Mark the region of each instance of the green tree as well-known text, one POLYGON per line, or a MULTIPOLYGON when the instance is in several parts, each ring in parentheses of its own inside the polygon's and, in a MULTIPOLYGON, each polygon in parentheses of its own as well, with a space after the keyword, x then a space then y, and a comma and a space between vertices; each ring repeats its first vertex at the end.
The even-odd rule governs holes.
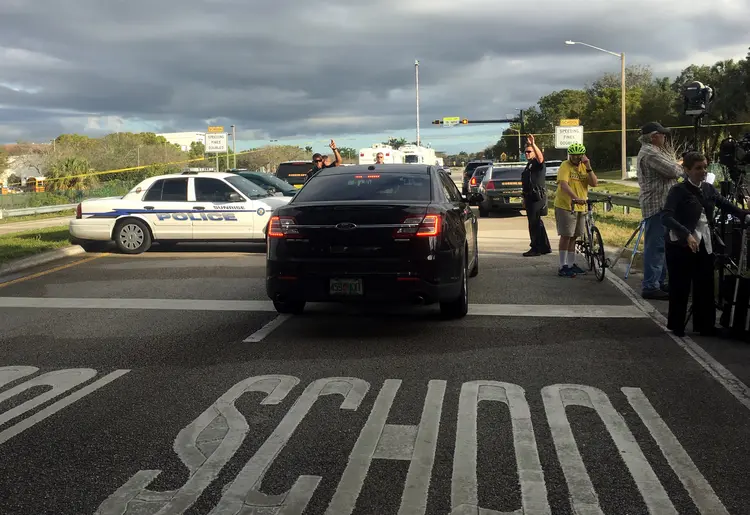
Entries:
POLYGON ((193 141, 195 142, 191 142, 190 147, 188 154, 188 159, 196 159, 204 156, 205 152, 205 145, 201 142, 197 142, 193 141))

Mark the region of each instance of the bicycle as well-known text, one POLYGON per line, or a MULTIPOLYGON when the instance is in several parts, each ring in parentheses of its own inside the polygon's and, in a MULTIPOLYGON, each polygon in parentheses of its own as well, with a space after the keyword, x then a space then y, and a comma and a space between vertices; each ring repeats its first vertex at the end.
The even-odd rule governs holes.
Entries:
POLYGON ((609 266, 609 261, 606 257, 602 238, 600 232, 596 226, 593 214, 593 205, 597 203, 609 203, 611 207, 611 196, 608 196, 603 199, 597 200, 587 199, 587 211, 584 218, 585 224, 585 229, 583 239, 576 241, 576 250, 585 257, 587 263, 590 271, 593 270, 596 278, 600 282, 604 280, 606 270, 609 266))

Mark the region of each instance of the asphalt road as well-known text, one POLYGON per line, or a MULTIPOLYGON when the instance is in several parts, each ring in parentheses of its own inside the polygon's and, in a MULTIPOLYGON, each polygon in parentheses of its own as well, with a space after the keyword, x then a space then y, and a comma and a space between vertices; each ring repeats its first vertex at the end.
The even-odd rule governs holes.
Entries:
POLYGON ((75 258, 0 281, 0 514, 17 514, 275 513, 452 514, 526 513, 691 514, 747 513, 750 505, 750 407, 747 351, 726 369, 699 343, 673 339, 624 293, 622 283, 585 276, 569 279, 556 277, 556 256, 520 258, 527 245, 524 219, 514 217, 481 219, 481 274, 470 281, 471 314, 460 321, 441 321, 434 306, 365 308, 314 305, 302 316, 277 317, 264 293, 264 248, 188 246, 134 257, 104 254, 75 258))

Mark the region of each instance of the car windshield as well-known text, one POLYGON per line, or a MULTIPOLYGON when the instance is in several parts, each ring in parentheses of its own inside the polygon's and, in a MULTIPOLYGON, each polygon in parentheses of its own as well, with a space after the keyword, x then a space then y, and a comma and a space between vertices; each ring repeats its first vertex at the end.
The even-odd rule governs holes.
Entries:
POLYGON ((492 173, 491 180, 520 180, 524 168, 518 167, 509 167, 505 168, 499 168, 493 169, 492 173))
POLYGON ((483 177, 486 173, 488 169, 489 168, 485 166, 483 167, 478 167, 475 171, 473 175, 474 177, 479 178, 483 177))
POLYGON ((315 177, 302 188, 295 198, 293 202, 348 201, 364 201, 368 200, 379 201, 431 201, 431 179, 429 175, 404 174, 389 173, 385 174, 363 174, 339 174, 315 177))
POLYGON ((284 192, 297 189, 293 186, 275 176, 269 174, 259 173, 240 173, 239 175, 248 179, 252 181, 252 178, 254 178, 265 184, 272 186, 278 191, 284 192))
POLYGON ((311 170, 314 164, 311 162, 305 162, 283 163, 278 166, 276 176, 277 177, 293 185, 305 183, 307 172, 311 170))
POLYGON ((268 192, 264 190, 244 177, 237 176, 226 177, 226 181, 237 189, 247 197, 250 198, 264 198, 269 196, 268 192))

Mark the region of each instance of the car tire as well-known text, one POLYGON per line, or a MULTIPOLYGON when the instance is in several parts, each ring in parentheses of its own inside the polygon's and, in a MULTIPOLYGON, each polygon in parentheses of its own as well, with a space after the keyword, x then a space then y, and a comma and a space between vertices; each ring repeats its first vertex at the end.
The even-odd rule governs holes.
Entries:
POLYGON ((274 307, 279 314, 294 314, 298 315, 303 313, 306 303, 305 301, 273 301, 274 307))
POLYGON ((475 261, 469 274, 469 277, 475 277, 478 275, 479 271, 478 240, 477 242, 477 238, 478 239, 475 235, 475 261))
POLYGON ((461 289, 457 298, 450 301, 440 303, 441 316, 445 319, 451 319, 462 318, 468 314, 469 301, 468 300, 468 251, 464 257, 464 264, 461 276, 461 289))
POLYGON ((114 231, 113 238, 120 252, 127 254, 139 254, 145 252, 151 247, 152 241, 151 234, 148 225, 144 222, 136 218, 130 218, 122 221, 117 224, 114 231))

